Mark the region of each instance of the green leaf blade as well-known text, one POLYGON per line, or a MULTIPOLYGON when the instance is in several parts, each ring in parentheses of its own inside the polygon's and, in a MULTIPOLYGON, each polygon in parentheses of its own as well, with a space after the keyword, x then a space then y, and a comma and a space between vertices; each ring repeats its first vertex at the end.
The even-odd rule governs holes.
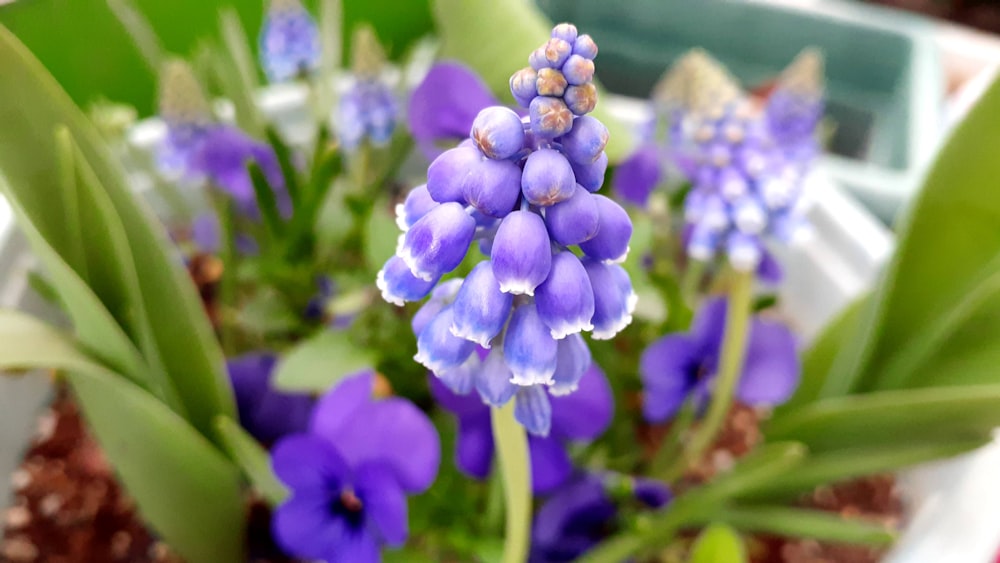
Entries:
POLYGON ((288 495, 288 490, 277 478, 271 469, 270 457, 265 449, 236 422, 227 417, 221 416, 216 419, 216 427, 230 456, 239 466, 250 482, 271 506, 275 506, 283 502, 288 495))
POLYGON ((692 548, 689 563, 743 563, 747 560, 746 551, 739 535, 729 526, 722 524, 712 524, 699 535, 692 548))
POLYGON ((375 357, 370 351, 359 348, 353 344, 347 331, 323 330, 289 351, 276 368, 274 383, 276 388, 288 391, 310 391, 318 393, 324 392, 343 379, 360 371, 372 368, 375 364, 375 357))

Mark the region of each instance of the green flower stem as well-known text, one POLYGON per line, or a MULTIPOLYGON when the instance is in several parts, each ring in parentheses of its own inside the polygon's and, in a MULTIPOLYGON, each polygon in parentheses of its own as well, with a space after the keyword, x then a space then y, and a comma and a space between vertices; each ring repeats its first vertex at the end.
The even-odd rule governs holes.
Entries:
POLYGON ((491 419, 494 439, 499 458, 500 471, 503 479, 506 503, 506 527, 502 563, 523 563, 527 560, 530 537, 531 511, 532 501, 530 467, 527 437, 523 427, 514 419, 514 404, 511 400, 504 407, 491 409, 491 419))
POLYGON ((696 308, 698 293, 700 286, 706 267, 706 263, 700 260, 690 259, 683 275, 681 287, 682 297, 690 308, 696 308))
POLYGON ((681 472, 702 456, 715 439, 724 422, 731 405, 743 366, 745 358, 752 304, 753 272, 735 272, 731 279, 725 328, 718 375, 713 386, 711 400, 708 410, 703 420, 688 443, 680 460, 681 472))
POLYGON ((236 284, 235 215, 232 203, 226 196, 216 193, 214 197, 220 225, 221 237, 221 243, 219 257, 223 264, 223 269, 219 287, 219 335, 222 348, 227 355, 233 352, 233 333, 230 321, 232 317, 231 313, 236 304, 236 284))

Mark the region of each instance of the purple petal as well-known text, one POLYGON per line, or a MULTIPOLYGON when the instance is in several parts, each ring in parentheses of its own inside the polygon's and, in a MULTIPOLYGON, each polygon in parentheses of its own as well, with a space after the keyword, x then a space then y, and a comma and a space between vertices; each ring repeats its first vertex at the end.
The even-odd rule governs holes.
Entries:
POLYGON ((471 354, 460 366, 441 373, 432 373, 434 380, 439 382, 454 393, 461 395, 469 394, 475 387, 476 379, 482 367, 482 362, 477 354, 471 354))
POLYGON ((653 479, 635 478, 633 490, 635 498, 650 508, 659 508, 667 504, 673 497, 672 490, 664 483, 653 479))
POLYGON ((796 348, 795 337, 788 328, 778 322, 754 319, 751 324, 749 340, 743 372, 737 390, 737 396, 742 402, 755 406, 772 406, 781 404, 790 398, 798 385, 801 368, 796 348))
MULTIPOLYGON (((564 152, 570 160, 583 164, 593 163, 604 150, 609 138, 608 130, 599 120, 590 116, 584 116, 574 120, 572 130, 561 138, 564 152)), ((594 64, 590 62, 590 69, 594 64)))
POLYGON ((563 487, 544 504, 534 518, 532 537, 533 553, 542 557, 541 561, 571 561, 580 555, 587 549, 599 541, 601 530, 615 514, 616 508, 607 495, 599 478, 588 477, 563 487))
POLYGON ((600 224, 598 205, 591 193, 586 190, 583 186, 577 185, 573 196, 566 200, 548 207, 545 211, 545 222, 552 239, 565 246, 575 245, 590 239, 597 234, 600 224))
POLYGON ((515 397, 514 418, 532 435, 544 437, 549 434, 551 427, 551 405, 548 394, 544 385, 519 386, 515 397))
POLYGON ((266 444, 271 443, 285 435, 307 431, 314 401, 310 395, 301 393, 285 393, 270 388, 270 378, 277 358, 270 354, 254 353, 231 359, 226 364, 236 397, 239 416, 241 424, 256 439, 266 444))
POLYGON ((533 302, 518 307, 514 312, 509 322, 505 340, 503 344, 503 357, 513 376, 511 381, 518 385, 549 384, 555 371, 558 350, 557 341, 552 338, 549 329, 542 321, 533 302))
POLYGON ((507 403, 514 395, 519 387, 512 382, 514 376, 505 359, 505 346, 503 350, 499 347, 491 350, 485 359, 475 381, 475 386, 483 402, 494 407, 500 407, 507 403))
POLYGON ((420 84, 412 93, 407 114, 410 130, 424 154, 430 159, 442 152, 435 145, 442 140, 461 139, 468 137, 474 119, 482 109, 500 103, 489 91, 484 82, 471 70, 457 62, 442 62, 433 66, 420 84))
POLYGON ((721 348, 727 314, 728 300, 722 297, 714 297, 705 300, 701 305, 692 322, 690 334, 695 340, 703 355, 717 357, 721 348))
POLYGON ((533 295, 535 288, 545 280, 549 273, 551 265, 551 245, 543 219, 538 215, 530 211, 515 211, 506 216, 502 221, 492 244, 491 259, 494 274, 500 284, 501 290, 506 293, 533 295))
POLYGON ((683 334, 670 334, 655 341, 644 351, 640 359, 640 374, 645 391, 644 395, 643 410, 645 418, 652 422, 658 422, 672 417, 682 405, 693 388, 699 367, 699 352, 697 344, 690 336, 683 334))
POLYGON ((355 492, 363 504, 363 509, 367 518, 372 522, 379 536, 390 546, 401 546, 406 540, 408 529, 406 495, 397 482, 392 469, 383 463, 365 463, 356 469, 354 482, 355 492))
POLYGON ((452 305, 453 319, 451 331, 454 335, 477 343, 484 348, 489 348, 491 340, 501 331, 510 313, 513 298, 511 294, 502 292, 488 260, 479 263, 465 279, 452 305))
POLYGON ((456 446, 455 459, 457 467, 464 473, 476 479, 485 479, 491 471, 494 448, 494 444, 489 410, 485 409, 482 413, 476 416, 468 417, 460 421, 456 446))
POLYGON ((401 307, 408 301, 417 301, 426 297, 438 282, 439 277, 426 280, 414 276, 404 260, 398 256, 391 256, 377 274, 376 281, 376 287, 380 290, 382 298, 387 302, 401 307))
POLYGON ((378 544, 373 536, 365 529, 348 530, 338 545, 325 555, 324 560, 328 563, 381 563, 381 557, 378 544))
POLYGON ((563 484, 570 476, 572 472, 572 462, 561 441, 551 436, 543 437, 529 435, 528 440, 531 468, 532 489, 535 494, 544 494, 563 484))
POLYGON ((470 393, 464 394, 460 394, 453 391, 449 388, 438 378, 429 374, 428 381, 431 393, 436 402, 449 411, 456 415, 460 420, 467 417, 474 416, 478 416, 488 412, 488 406, 484 404, 477 394, 470 393))
POLYGON ((436 207, 416 222, 404 235, 403 242, 397 254, 406 264, 415 277, 430 281, 456 268, 464 258, 475 234, 476 222, 459 203, 449 202, 436 207))
POLYGON ((426 415, 410 402, 399 398, 388 398, 373 403, 355 411, 354 416, 336 435, 330 437, 349 463, 355 467, 369 461, 382 461, 391 465, 400 484, 408 492, 419 492, 428 488, 435 479, 440 461, 440 443, 436 430, 426 415))
POLYGON ((350 423, 356 412, 371 402, 374 390, 374 374, 370 371, 365 371, 361 373, 344 379, 320 398, 313 412, 310 428, 311 432, 331 440, 342 431, 344 427, 350 423))
POLYGON ((444 152, 436 158, 431 163, 427 171, 427 189, 430 196, 433 200, 440 203, 453 202, 465 203, 466 185, 469 181, 472 171, 488 159, 473 146, 460 145, 444 152))
POLYGON ((337 490, 345 483, 349 481, 350 473, 348 465, 331 443, 318 436, 307 434, 300 434, 287 437, 278 442, 272 450, 272 467, 277 477, 293 490, 310 491, 317 493, 326 490, 337 490))
POLYGON ((564 396, 554 396, 550 398, 552 405, 552 435, 561 439, 570 439, 589 440, 597 438, 606 430, 610 423, 614 412, 614 396, 604 372, 593 363, 585 372, 576 391, 564 396))
POLYGON ((644 208, 647 203, 649 195, 660 182, 662 175, 659 150, 656 145, 650 144, 641 147, 614 170, 613 185, 616 194, 624 200, 644 208))
POLYGON ((191 235, 192 239, 199 249, 205 252, 213 253, 218 251, 220 247, 220 236, 218 218, 214 212, 200 213, 192 222, 191 227, 191 235))
POLYGON ((530 154, 525 162, 521 182, 521 187, 524 197, 532 204, 543 206, 548 206, 570 198, 574 194, 576 187, 576 179, 572 167, 566 157, 555 149, 540 149, 530 154))
POLYGON ((594 292, 586 270, 576 255, 567 250, 552 256, 550 272, 545 281, 535 289, 535 302, 539 317, 549 329, 552 337, 558 341, 571 334, 592 330, 591 320, 595 311, 595 301, 594 292))
POLYGON ((447 306, 440 312, 422 329, 417 339, 417 353, 413 358, 419 363, 436 373, 446 373, 461 366, 477 348, 473 342, 457 336, 452 333, 451 328, 454 324, 454 311, 451 306, 447 306))
POLYGON ((329 508, 331 499, 323 495, 311 494, 295 496, 278 506, 274 513, 272 524, 272 531, 278 545, 287 553, 309 560, 325 558, 331 551, 339 548, 351 532, 344 520, 334 517, 329 508))
POLYGON ((757 278, 763 282, 768 284, 775 285, 780 284, 784 276, 783 270, 781 265, 772 253, 763 247, 761 259, 757 269, 757 278))
POLYGON ((596 236, 580 244, 580 249, 589 256, 597 260, 613 262, 621 262, 627 257, 633 226, 627 212, 619 205, 605 196, 599 195, 593 195, 597 202, 600 220, 600 225, 596 236))
POLYGON ((575 177, 577 183, 591 193, 598 191, 603 185, 608 165, 608 158, 606 152, 602 152, 594 162, 587 164, 583 164, 571 162, 575 177))
POLYGON ((592 357, 588 346, 580 334, 573 334, 558 342, 556 370, 553 375, 552 383, 549 388, 549 393, 554 396, 563 396, 574 392, 578 389, 580 381, 592 363, 592 357))
POLYGON ((478 114, 473 123, 470 135, 478 149, 490 159, 502 160, 512 157, 524 148, 525 132, 520 118, 514 111, 502 106, 492 106, 484 109, 478 114))
POLYGON ((397 204, 395 209, 397 226, 404 232, 408 230, 414 223, 429 212, 439 204, 432 199, 425 183, 413 188, 407 195, 404 202, 397 204))

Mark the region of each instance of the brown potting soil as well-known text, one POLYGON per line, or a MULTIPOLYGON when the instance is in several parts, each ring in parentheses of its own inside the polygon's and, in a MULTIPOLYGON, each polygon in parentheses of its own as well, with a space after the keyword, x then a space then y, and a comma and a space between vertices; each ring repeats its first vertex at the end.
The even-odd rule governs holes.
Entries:
MULTIPOLYGON (((13 503, 3 514, 0 541, 0 563, 183 563, 182 559, 150 532, 140 518, 132 501, 121 487, 98 445, 90 435, 73 399, 67 391, 61 388, 50 408, 40 417, 35 438, 21 465, 12 475, 13 503)), ((294 563, 278 550, 271 539, 269 509, 262 502, 254 502, 248 509, 247 548, 250 563, 294 563)))
POLYGON ((19 468, 12 475, 13 502, 3 515, 4 532, 0 546, 0 562, 82 563, 143 562, 177 562, 165 544, 156 540, 138 518, 133 502, 122 490, 98 446, 87 432, 76 405, 66 392, 60 391, 49 410, 40 417, 35 439, 19 468))

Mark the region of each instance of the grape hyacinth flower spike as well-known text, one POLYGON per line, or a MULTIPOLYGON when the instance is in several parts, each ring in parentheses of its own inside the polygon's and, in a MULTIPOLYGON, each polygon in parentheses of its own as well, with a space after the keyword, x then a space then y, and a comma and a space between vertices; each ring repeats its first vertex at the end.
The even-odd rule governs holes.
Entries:
POLYGON ((159 115, 167 127, 165 138, 157 149, 157 165, 161 173, 170 178, 179 178, 195 181, 201 179, 193 165, 193 161, 211 130, 218 126, 213 121, 208 101, 191 68, 182 60, 170 60, 164 64, 160 75, 158 109, 159 115))
POLYGON ((768 98, 765 115, 770 130, 776 142, 792 161, 807 163, 818 154, 820 148, 817 131, 824 109, 823 56, 817 49, 806 49, 798 55, 782 74, 768 98))
MULTIPOLYGON (((804 179, 813 153, 784 149, 781 138, 795 135, 798 143, 802 135, 811 136, 818 122, 817 113, 810 113, 805 120, 798 118, 792 95, 780 88, 771 108, 764 114, 758 112, 721 65, 702 52, 694 52, 681 60, 664 80, 659 95, 674 110, 670 152, 678 169, 686 174, 692 185, 684 210, 688 231, 686 245, 689 257, 705 263, 724 254, 734 269, 744 272, 756 271, 764 257, 764 239, 771 236, 783 242, 790 242, 809 232, 803 213, 801 199, 804 179)), ((816 70, 808 56, 798 67, 816 70)), ((822 98, 815 90, 814 102, 822 98)))
POLYGON ((372 29, 367 26, 361 26, 354 33, 352 47, 352 76, 350 84, 340 97, 334 119, 340 141, 346 150, 355 151, 366 141, 377 147, 386 146, 390 141, 396 126, 398 107, 394 93, 382 75, 385 59, 385 55, 372 29))
POLYGON ((270 82, 283 82, 310 74, 319 67, 322 50, 319 29, 312 16, 302 4, 300 0, 270 0, 264 19, 259 40, 261 65, 270 82))
MULTIPOLYGON (((618 204, 599 194, 607 164, 608 129, 598 120, 588 115, 596 103, 596 89, 592 81, 597 45, 569 23, 555 26, 549 40, 529 56, 529 66, 515 73, 510 80, 511 92, 529 114, 523 118, 508 108, 492 106, 479 110, 460 145, 441 154, 429 166, 426 185, 417 186, 397 209, 397 222, 404 231, 396 253, 377 276, 384 299, 397 304, 422 299, 464 259, 474 242, 485 254, 465 280, 457 291, 433 299, 421 312, 416 359, 453 388, 476 389, 486 403, 498 408, 516 397, 515 418, 533 434, 544 436, 551 429, 550 395, 572 393, 591 359, 581 332, 593 331, 593 338, 610 339, 630 322, 636 299, 628 275, 617 263, 625 259, 632 231, 630 218, 618 204), (477 346, 490 351, 482 361, 483 380, 474 385, 464 375, 479 359, 473 354, 477 346)), ((444 113, 451 108, 434 106, 444 113)))
POLYGON ((408 536, 407 495, 425 491, 435 479, 440 461, 440 442, 431 421, 413 404, 401 398, 373 399, 375 375, 369 372, 345 379, 320 399, 315 409, 307 432, 290 435, 279 441, 272 450, 272 463, 275 474, 291 491, 291 496, 275 509, 272 527, 277 542, 288 554, 308 560, 321 560, 333 563, 378 563, 382 546, 400 547, 408 536))

